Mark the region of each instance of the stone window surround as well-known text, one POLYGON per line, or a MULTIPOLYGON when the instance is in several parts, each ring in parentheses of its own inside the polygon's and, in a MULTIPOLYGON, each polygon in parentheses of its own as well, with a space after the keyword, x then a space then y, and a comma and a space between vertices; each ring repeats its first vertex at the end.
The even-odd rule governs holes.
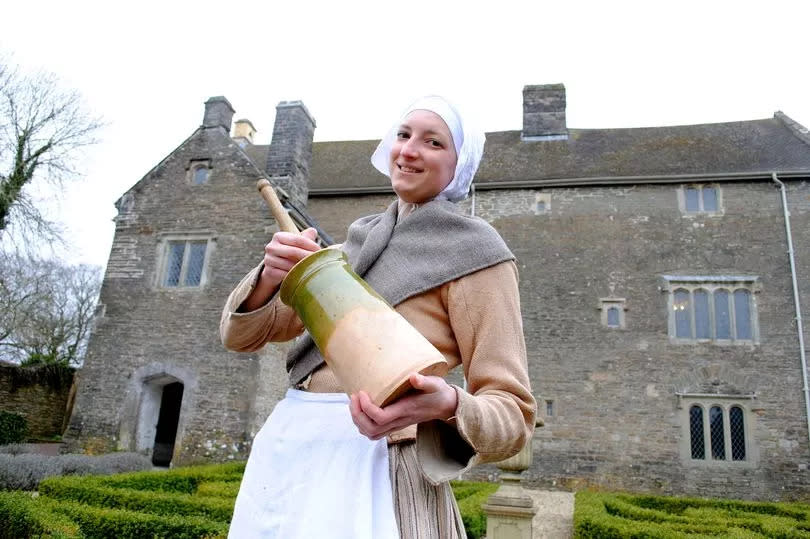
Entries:
POLYGON ((207 183, 210 181, 211 171, 213 169, 212 160, 208 158, 204 159, 194 158, 196 159, 190 159, 186 169, 186 180, 189 185, 202 185, 207 183), (197 169, 204 168, 208 170, 208 174, 205 181, 200 184, 195 184, 194 179, 194 175, 197 169))
POLYGON ((158 235, 156 258, 155 288, 170 291, 196 291, 206 287, 209 277, 210 262, 216 245, 216 235, 210 231, 198 231, 196 232, 166 232, 158 235), (196 286, 165 286, 163 282, 166 275, 170 242, 180 242, 203 241, 207 242, 200 280, 200 284, 196 286))
POLYGON ((625 311, 627 310, 625 298, 611 297, 607 297, 605 298, 600 298, 601 323, 603 327, 610 329, 626 329, 626 324, 625 311), (618 310, 619 320, 619 324, 615 326, 608 325, 608 313, 611 308, 615 308, 618 310))
POLYGON ((723 193, 721 188, 718 184, 710 183, 693 183, 679 185, 677 189, 677 194, 679 209, 683 217, 690 218, 698 216, 721 216, 724 214, 723 193), (711 211, 706 211, 702 210, 696 211, 686 211, 686 188, 697 188, 700 194, 699 201, 702 208, 703 202, 702 189, 705 187, 710 187, 714 189, 717 197, 717 210, 711 211))
POLYGON ((682 464, 692 467, 705 468, 757 468, 759 461, 759 449, 754 435, 758 408, 754 405, 758 396, 754 393, 746 394, 720 394, 676 393, 677 401, 677 413, 681 428, 681 434, 678 445, 680 457, 682 464), (709 409, 714 406, 719 406, 723 409, 724 423, 724 440, 727 459, 721 460, 716 460, 711 457, 709 425, 708 417, 709 409), (746 454, 746 459, 737 461, 731 459, 729 410, 735 405, 743 410, 743 420, 746 454), (690 408, 695 405, 701 407, 704 412, 703 420, 705 459, 692 459, 691 451, 690 408))
MULTIPOLYGON (((686 344, 709 343, 721 346, 738 345, 760 345, 758 318, 757 295, 761 290, 761 285, 758 276, 730 275, 698 276, 674 275, 663 275, 662 291, 667 293, 667 307, 668 333, 671 344, 686 344), (699 289, 706 290, 712 299, 714 290, 725 289, 731 294, 737 289, 747 289, 750 293, 751 339, 743 339, 685 338, 676 336, 676 319, 674 315, 674 293, 676 289, 686 289, 691 293, 699 289)), ((709 300, 709 307, 710 328, 715 329, 713 301, 709 300)), ((691 313, 691 320, 694 325, 694 312, 691 313)), ((690 303, 694 311, 694 300, 690 303)))
POLYGON ((536 216, 537 215, 548 214, 551 210, 551 197, 550 193, 539 192, 535 194, 535 199, 534 204, 532 208, 536 216), (540 205, 542 202, 542 209, 540 209, 540 205))

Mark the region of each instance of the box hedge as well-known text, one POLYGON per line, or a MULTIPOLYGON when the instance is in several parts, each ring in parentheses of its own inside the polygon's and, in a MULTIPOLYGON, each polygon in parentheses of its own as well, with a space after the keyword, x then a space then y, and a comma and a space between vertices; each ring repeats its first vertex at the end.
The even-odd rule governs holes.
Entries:
MULTIPOLYGON (((225 537, 244 468, 243 461, 221 465, 205 465, 162 471, 141 471, 108 476, 73 476, 53 477, 40 482, 40 497, 33 499, 29 493, 9 493, 0 500, 0 518, 15 524, 0 532, 0 537, 58 537, 63 538, 86 537, 225 537)), ((491 483, 452 482, 452 487, 460 508, 468 537, 482 538, 486 531, 486 519, 481 506, 499 486, 491 483)))
POLYGON ((39 501, 53 511, 68 517, 79 525, 83 536, 89 539, 104 539, 114 537, 118 539, 141 539, 145 537, 170 537, 180 539, 197 539, 201 537, 227 537, 228 526, 226 522, 215 521, 198 516, 158 515, 122 509, 94 507, 71 501, 43 499, 39 501))
POLYGON ((202 496, 176 492, 148 491, 125 488, 115 488, 103 485, 101 480, 96 478, 60 477, 46 480, 40 484, 40 493, 51 498, 62 500, 69 500, 92 506, 130 510, 162 515, 202 516, 213 520, 229 522, 233 511, 233 499, 226 499, 219 497, 202 496))
POLYGON ((67 517, 53 511, 46 505, 33 498, 30 493, 16 492, 0 492, 0 535, 0 539, 16 539, 24 537, 56 538, 63 539, 83 537, 77 524, 67 517))
POLYGON ((574 518, 575 536, 579 538, 621 539, 626 538, 682 538, 687 539, 710 538, 810 538, 808 530, 810 507, 796 504, 647 496, 640 496, 582 491, 577 493, 574 518))
POLYGON ((468 538, 475 539, 485 536, 487 524, 486 516, 481 506, 487 499, 492 494, 498 489, 499 485, 494 483, 457 481, 453 481, 451 484, 462 518, 468 538))

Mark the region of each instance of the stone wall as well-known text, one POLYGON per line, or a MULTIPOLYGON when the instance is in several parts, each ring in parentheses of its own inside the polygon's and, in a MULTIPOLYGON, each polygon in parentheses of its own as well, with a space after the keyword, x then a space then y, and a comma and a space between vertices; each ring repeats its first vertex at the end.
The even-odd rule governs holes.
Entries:
POLYGON ((5 365, 0 365, 0 410, 20 414, 27 420, 29 429, 29 438, 50 438, 61 435, 68 397, 73 377, 72 375, 62 379, 58 384, 48 382, 47 376, 41 375, 34 375, 36 369, 5 365))
MULTIPOLYGON (((722 211, 716 215, 685 215, 679 208, 678 185, 656 185, 477 191, 474 212, 497 227, 518 258, 523 319, 533 388, 546 426, 535 431, 535 464, 524 474, 530 484, 569 487, 590 484, 611 488, 746 498, 770 498, 799 493, 809 485, 806 463, 809 449, 787 248, 779 191, 770 183, 721 183, 722 211), (755 344, 676 343, 668 333, 668 296, 661 278, 665 275, 745 275, 757 277, 760 290, 754 294, 760 338, 755 344), (711 384, 757 395, 755 399, 741 400, 746 409, 749 459, 745 462, 702 462, 683 457, 683 444, 688 444, 688 416, 676 393, 694 393, 711 384), (600 298, 624 298, 626 325, 622 330, 602 326, 600 298), (546 401, 552 401, 553 416, 546 416, 546 401)), ((331 235, 341 241, 351 220, 386 207, 391 196, 310 198, 309 210, 331 235)), ((789 183, 794 241, 800 267, 810 272, 807 183, 789 183)), ((490 467, 480 467, 470 477, 486 478, 495 471, 490 467)), ((805 306, 810 299, 806 278, 801 279, 805 306)), ((461 204, 465 212, 473 211, 471 199, 461 204)))
MULTIPOLYGON (((260 390, 262 368, 257 353, 238 354, 224 350, 218 332, 221 310, 229 293, 247 271, 262 261, 263 246, 277 229, 255 187, 258 170, 220 127, 199 130, 122 197, 116 224, 116 234, 100 297, 102 307, 89 347, 68 436, 76 449, 105 440, 111 449, 150 451, 144 432, 150 430, 142 398, 158 391, 166 383, 181 381, 184 387, 175 452, 176 463, 245 457, 252 438, 248 425, 255 423, 254 397, 260 390), (166 241, 183 237, 207 238, 208 248, 201 287, 164 287, 161 280, 165 271, 166 241), (211 176, 203 185, 193 185, 188 177, 189 162, 199 159, 211 159, 211 176)), ((274 395, 265 395, 262 411, 272 407, 274 395)))

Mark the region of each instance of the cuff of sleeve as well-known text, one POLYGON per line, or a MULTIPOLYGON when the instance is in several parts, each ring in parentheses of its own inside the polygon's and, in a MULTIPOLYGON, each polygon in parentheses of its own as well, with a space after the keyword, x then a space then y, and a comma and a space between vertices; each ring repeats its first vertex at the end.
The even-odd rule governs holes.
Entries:
MULTIPOLYGON (((462 435, 456 427, 457 416, 453 416, 446 421, 436 420, 421 423, 417 426, 416 443, 417 459, 422 470, 423 475, 431 484, 436 485, 454 479, 474 466, 479 462, 480 457, 462 435)), ((461 407, 463 390, 454 386, 459 398, 459 407, 461 407)), ((461 411, 457 407, 457 414, 461 411)))
POLYGON ((229 318, 232 319, 250 317, 256 314, 263 313, 272 308, 270 307, 278 297, 279 291, 277 290, 268 300, 264 305, 252 311, 239 311, 243 303, 256 287, 264 266, 262 262, 258 267, 254 268, 251 273, 253 274, 249 279, 245 279, 250 283, 249 287, 245 287, 234 299, 234 303, 236 304, 236 308, 229 313, 229 318))

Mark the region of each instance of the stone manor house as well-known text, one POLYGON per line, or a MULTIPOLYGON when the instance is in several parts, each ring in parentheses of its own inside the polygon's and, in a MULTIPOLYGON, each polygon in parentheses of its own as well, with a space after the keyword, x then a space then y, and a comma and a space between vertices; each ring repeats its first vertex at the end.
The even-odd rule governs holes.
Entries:
MULTIPOLYGON (((461 204, 462 210, 484 218, 499 230, 517 257, 530 374, 544 426, 535 431, 533 466, 523 475, 529 484, 573 488, 590 484, 643 491, 767 499, 796 497, 808 493, 810 453, 804 343, 810 337, 799 308, 810 303, 810 132, 779 111, 771 118, 714 124, 614 129, 576 129, 567 127, 565 88, 558 84, 523 88, 523 125, 516 130, 489 133, 473 196, 461 204)), ((383 210, 394 198, 387 180, 368 163, 377 140, 313 142, 315 121, 301 101, 278 104, 270 145, 253 144, 255 126, 248 120, 233 121, 234 109, 223 96, 206 101, 202 124, 118 200, 115 237, 105 275, 94 332, 79 380, 75 405, 65 437, 72 446, 144 451, 160 464, 246 458, 253 437, 287 386, 282 360, 287 345, 270 345, 254 355, 225 351, 218 336, 219 313, 230 290, 261 259, 263 248, 277 228, 255 186, 264 175, 283 191, 285 203, 298 223, 316 224, 325 243, 343 241, 347 227, 356 218, 383 210)), ((495 468, 482 467, 474 475, 485 476, 495 468)))

